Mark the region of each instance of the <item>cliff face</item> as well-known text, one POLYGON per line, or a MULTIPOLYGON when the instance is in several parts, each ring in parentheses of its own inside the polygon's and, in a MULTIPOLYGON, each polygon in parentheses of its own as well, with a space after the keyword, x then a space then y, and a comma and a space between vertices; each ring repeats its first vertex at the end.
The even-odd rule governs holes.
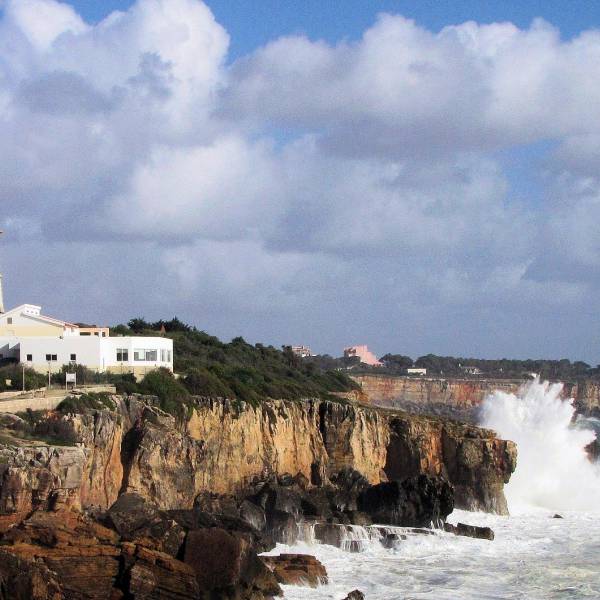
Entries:
POLYGON ((176 418, 157 409, 155 399, 141 397, 113 398, 114 410, 83 410, 83 414, 63 415, 48 412, 43 423, 80 442, 73 446, 51 446, 16 437, 21 419, 12 416, 5 424, 7 436, 0 445, 0 600, 153 598, 263 600, 281 594, 276 575, 257 556, 278 541, 293 544, 300 537, 301 523, 313 527, 316 540, 340 546, 346 524, 367 526, 373 522, 410 527, 441 526, 454 506, 505 513, 503 486, 516 466, 515 444, 497 439, 493 432, 456 422, 355 405, 318 401, 268 401, 257 407, 226 401, 198 399, 185 417, 176 418))
POLYGON ((368 403, 377 406, 396 408, 404 406, 429 406, 442 405, 451 407, 460 411, 468 411, 480 405, 486 396, 496 390, 500 390, 512 393, 516 392, 523 382, 511 380, 480 380, 458 379, 402 377, 371 375, 352 376, 361 387, 368 403))
POLYGON ((0 465, 0 511, 5 515, 25 513, 33 508, 46 507, 58 501, 85 508, 108 508, 122 492, 136 492, 165 510, 191 508, 200 493, 239 494, 254 483, 274 477, 290 476, 303 479, 310 486, 325 485, 340 472, 350 469, 358 472, 371 484, 423 474, 444 476, 456 487, 456 507, 503 512, 507 511, 502 488, 514 469, 516 452, 513 442, 498 440, 493 432, 438 419, 323 401, 269 401, 256 408, 227 401, 199 400, 187 419, 180 421, 155 409, 145 401, 133 398, 126 405, 122 398, 114 398, 118 410, 63 417, 70 420, 82 443, 74 448, 39 447, 6 451, 4 461, 0 465))
POLYGON ((583 415, 600 417, 600 382, 594 381, 585 381, 575 384, 565 384, 563 396, 575 399, 575 405, 578 412, 583 415))
MULTIPOLYGON (((393 408, 408 408, 417 412, 425 410, 447 416, 454 416, 468 420, 474 419, 476 409, 488 395, 497 390, 515 394, 525 381, 520 380, 485 379, 429 378, 369 375, 351 376, 361 386, 362 394, 361 402, 375 406, 393 408)), ((578 383, 563 383, 563 398, 574 398, 578 413, 585 415, 600 415, 600 383, 595 381, 586 381, 578 383)))

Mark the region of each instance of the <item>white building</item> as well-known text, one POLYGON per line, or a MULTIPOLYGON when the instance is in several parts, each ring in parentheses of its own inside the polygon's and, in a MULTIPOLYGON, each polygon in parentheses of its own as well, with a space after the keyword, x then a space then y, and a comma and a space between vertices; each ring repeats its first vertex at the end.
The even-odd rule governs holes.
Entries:
POLYGON ((0 315, 0 358, 11 358, 29 365, 37 371, 46 373, 60 371, 63 365, 78 364, 98 372, 131 372, 137 375, 144 375, 147 371, 161 367, 173 370, 173 343, 171 339, 160 337, 111 337, 108 327, 84 327, 42 315, 40 306, 24 304, 0 315))
POLYGON ((297 345, 299 346, 291 346, 291 349, 293 353, 297 356, 302 358, 306 358, 314 356, 312 352, 310 347, 302 345, 297 345))
POLYGON ((409 375, 416 375, 423 376, 427 374, 427 369, 425 368, 420 368, 412 367, 406 369, 406 374, 409 375))

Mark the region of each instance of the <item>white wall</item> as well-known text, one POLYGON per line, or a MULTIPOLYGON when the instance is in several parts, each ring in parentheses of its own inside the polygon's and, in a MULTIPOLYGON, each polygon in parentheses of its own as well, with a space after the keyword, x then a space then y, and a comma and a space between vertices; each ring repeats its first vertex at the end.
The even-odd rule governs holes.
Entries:
POLYGON ((22 337, 0 338, 0 351, 5 357, 13 356, 24 363, 29 363, 35 369, 44 373, 48 371, 49 365, 46 355, 56 355, 56 361, 50 361, 50 371, 59 371, 63 365, 68 364, 72 361, 71 355, 75 355, 74 361, 93 370, 104 371, 108 369, 114 371, 121 367, 125 371, 133 370, 144 372, 161 366, 173 371, 173 341, 167 338, 157 337, 114 337, 82 336, 44 337, 22 337), (135 360, 136 349, 156 350, 156 361, 135 360), (128 361, 117 361, 117 352, 118 348, 127 350, 128 361), (28 362, 28 355, 33 359, 28 362))
POLYGON ((139 368, 146 367, 150 368, 163 367, 173 370, 173 342, 171 339, 159 337, 109 337, 101 339, 102 347, 102 360, 104 367, 134 367, 139 368), (135 361, 134 354, 137 349, 144 350, 157 350, 157 361, 135 361), (128 354, 128 361, 117 362, 117 349, 126 349, 128 354), (161 350, 170 353, 170 361, 166 355, 164 360, 162 360, 161 350))
POLYGON ((91 369, 102 370, 101 338, 94 336, 81 337, 77 336, 68 336, 63 338, 57 337, 20 337, 20 362, 29 362, 34 369, 44 372, 48 370, 49 365, 46 355, 56 355, 57 361, 50 361, 50 368, 53 372, 61 369, 62 365, 71 363, 71 354, 75 355, 74 362, 84 365, 91 369), (28 361, 28 355, 32 355, 32 360, 28 361))

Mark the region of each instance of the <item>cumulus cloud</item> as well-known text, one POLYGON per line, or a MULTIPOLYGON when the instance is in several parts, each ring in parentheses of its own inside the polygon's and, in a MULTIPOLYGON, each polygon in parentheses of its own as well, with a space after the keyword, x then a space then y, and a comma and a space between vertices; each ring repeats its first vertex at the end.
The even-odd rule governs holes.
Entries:
POLYGON ((283 36, 232 63, 228 62, 229 34, 200 0, 137 0, 128 11, 113 13, 97 24, 87 24, 69 5, 53 0, 4 0, 0 17, 0 226, 8 231, 2 255, 10 301, 50 301, 54 312, 76 320, 113 321, 140 313, 152 319, 174 313, 220 335, 243 335, 276 343, 299 341, 333 353, 346 343, 364 340, 380 351, 510 354, 569 354, 590 359, 580 349, 592 328, 578 328, 577 319, 600 287, 599 236, 594 225, 600 213, 600 89, 595 76, 600 66, 600 33, 593 30, 563 41, 558 30, 540 19, 524 31, 509 23, 482 25, 470 22, 433 33, 398 15, 380 15, 358 41, 331 44, 298 36, 283 36), (504 158, 518 147, 541 143, 551 149, 535 163, 544 188, 540 198, 514 193, 515 172, 504 158), (562 326, 574 329, 573 340, 552 345, 539 331, 552 328, 560 313, 562 326), (69 286, 56 285, 68 275, 69 286), (32 270, 25 283, 19 274, 32 270))

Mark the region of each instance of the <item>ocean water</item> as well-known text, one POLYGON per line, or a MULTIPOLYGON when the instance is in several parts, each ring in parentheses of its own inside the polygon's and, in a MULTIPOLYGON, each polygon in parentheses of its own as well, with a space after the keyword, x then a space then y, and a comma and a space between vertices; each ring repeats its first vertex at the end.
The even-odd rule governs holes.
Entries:
POLYGON ((506 489, 511 516, 501 516, 455 510, 447 520, 491 527, 495 533, 495 541, 471 539, 437 531, 432 535, 411 534, 404 530, 406 538, 393 550, 383 548, 375 533, 356 528, 348 537, 361 538, 362 552, 352 553, 330 546, 311 543, 307 533, 305 542, 292 546, 280 545, 270 553, 292 552, 313 554, 326 565, 330 583, 316 589, 284 586, 285 599, 293 600, 318 599, 341 600, 353 589, 360 589, 368 600, 389 600, 524 599, 531 600, 600 598, 600 468, 587 460, 584 448, 594 437, 595 422, 580 419, 573 425, 573 409, 570 403, 560 399, 560 386, 535 381, 526 386, 516 395, 496 392, 486 400, 482 412, 484 425, 493 428, 503 437, 517 442, 519 450, 518 467, 506 489), (564 518, 552 518, 557 512, 564 518))

